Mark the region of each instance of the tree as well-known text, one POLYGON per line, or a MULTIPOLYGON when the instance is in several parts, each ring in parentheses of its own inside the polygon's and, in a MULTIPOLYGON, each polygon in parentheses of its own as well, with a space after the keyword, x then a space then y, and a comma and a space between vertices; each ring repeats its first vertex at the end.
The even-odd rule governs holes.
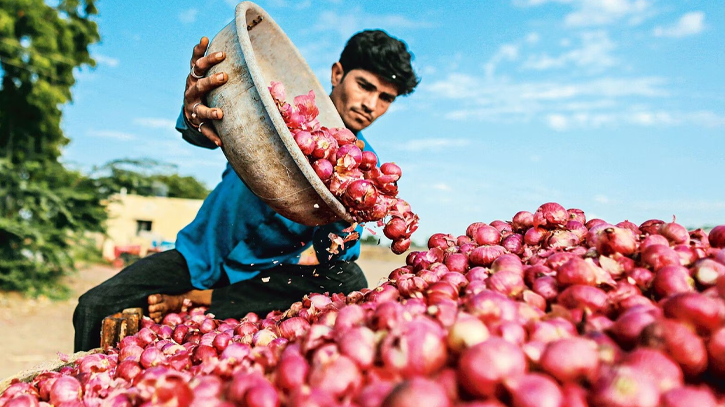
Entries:
POLYGON ((208 188, 192 176, 180 176, 175 165, 161 162, 151 159, 146 158, 142 159, 120 159, 111 161, 98 168, 94 169, 92 175, 100 190, 107 193, 118 193, 123 189, 128 193, 146 196, 162 196, 192 199, 204 199, 209 193, 208 188))
POLYGON ((21 291, 32 294, 63 294, 57 279, 73 269, 72 243, 81 241, 87 232, 101 232, 106 217, 102 202, 105 196, 97 190, 93 182, 81 173, 67 169, 59 162, 62 147, 69 142, 60 127, 63 106, 72 100, 71 89, 75 82, 73 69, 95 65, 87 47, 99 40, 97 25, 92 19, 97 13, 93 0, 61 0, 55 7, 42 0, 0 0, 0 289, 21 291))

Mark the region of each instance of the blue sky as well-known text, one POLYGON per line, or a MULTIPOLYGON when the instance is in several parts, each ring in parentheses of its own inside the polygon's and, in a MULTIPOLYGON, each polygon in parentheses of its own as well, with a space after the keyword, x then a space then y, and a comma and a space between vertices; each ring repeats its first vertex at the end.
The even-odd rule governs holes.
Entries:
MULTIPOLYGON (((725 224, 725 75, 725 9, 719 1, 607 0, 393 1, 305 0, 258 1, 289 36, 328 90, 330 66, 337 59, 348 37, 364 28, 380 28, 408 43, 422 81, 414 94, 397 100, 388 112, 364 133, 383 161, 396 161, 403 169, 399 195, 409 201, 420 217, 419 242, 436 232, 462 234, 472 221, 510 220, 518 210, 534 211, 541 204, 552 200, 614 223, 627 219, 637 223, 653 218, 676 219, 687 227, 725 224)), ((64 151, 63 161, 85 170, 113 159, 149 157, 176 164, 182 175, 194 175, 212 188, 218 181, 226 160, 220 150, 210 151, 187 145, 172 128, 180 109, 191 49, 202 35, 212 37, 233 19, 236 1, 99 1, 101 42, 91 50, 99 66, 78 72, 73 104, 65 106, 62 126, 72 142, 64 151)))

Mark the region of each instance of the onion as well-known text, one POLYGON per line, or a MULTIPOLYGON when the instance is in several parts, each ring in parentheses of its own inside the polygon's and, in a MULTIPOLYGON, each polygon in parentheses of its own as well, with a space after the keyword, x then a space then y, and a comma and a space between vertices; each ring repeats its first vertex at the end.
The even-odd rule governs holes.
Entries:
POLYGON ((366 171, 370 170, 377 165, 378 159, 374 152, 370 151, 362 151, 362 154, 359 166, 360 170, 366 171))
POLYGON ((554 229, 563 226, 568 221, 569 215, 565 209, 559 203, 550 202, 542 205, 537 209, 533 216, 533 227, 542 227, 546 229, 554 229))
POLYGON ((383 232, 386 237, 392 240, 396 240, 401 238, 406 235, 407 229, 407 225, 404 219, 397 217, 393 217, 384 225, 383 232))
POLYGON ((458 361, 458 374, 459 382, 466 391, 475 397, 492 397, 501 393, 504 380, 524 374, 526 370, 526 358, 520 347, 498 337, 492 337, 484 342, 474 345, 463 352, 458 361))
POLYGON ((475 231, 473 238, 475 242, 479 245, 496 245, 500 243, 501 239, 501 235, 498 229, 492 226, 483 224, 479 226, 475 231))
POLYGON ((525 211, 520 211, 515 214, 512 220, 512 229, 518 232, 522 232, 532 227, 533 225, 533 214, 529 212, 525 211))
POLYGON ((356 210, 364 210, 371 209, 376 202, 378 194, 377 190, 371 181, 360 179, 351 182, 348 186, 343 195, 343 203, 349 208, 356 210))
POLYGON ((283 320, 279 324, 279 330, 281 337, 285 338, 291 341, 293 341, 297 338, 304 335, 308 331, 310 327, 310 323, 306 319, 299 317, 294 317, 283 320))
POLYGON ((520 258, 514 254, 507 253, 500 256, 493 261, 491 265, 491 269, 493 273, 506 270, 514 272, 519 275, 523 277, 523 265, 520 258))
POLYGON ((672 223, 664 223, 660 225, 659 230, 659 234, 667 238, 670 243, 674 245, 679 244, 685 244, 689 242, 690 238, 689 233, 685 227, 674 222, 674 218, 672 223))
POLYGON ((399 373, 404 377, 412 377, 418 375, 428 375, 438 370, 445 364, 447 356, 447 348, 444 341, 445 332, 438 324, 427 318, 420 318, 410 321, 405 321, 400 324, 386 336, 381 345, 381 355, 384 366, 399 373))
POLYGON ((671 319, 660 318, 643 329, 638 339, 639 343, 644 346, 659 350, 671 356, 680 366, 686 376, 694 378, 704 372, 707 367, 707 350, 703 340, 682 323, 671 319))
POLYGON ((153 346, 149 346, 142 352, 139 358, 140 363, 143 367, 147 369, 151 367, 156 366, 163 363, 166 359, 166 357, 161 350, 153 346))
POLYGON ((710 232, 708 238, 711 247, 716 248, 725 248, 725 225, 715 226, 710 232))
POLYGON ((696 261, 691 270, 694 277, 702 286, 711 286, 715 284, 720 276, 725 275, 725 265, 721 264, 714 260, 707 258, 696 261))
POLYGON ((723 311, 723 304, 722 300, 708 297, 700 293, 688 292, 674 295, 665 300, 662 306, 665 316, 679 320, 692 326, 701 334, 708 334, 714 331, 723 325, 725 314, 723 311))
POLYGON ((610 255, 615 253, 619 253, 626 256, 633 254, 637 248, 637 245, 634 234, 628 229, 613 227, 608 227, 599 231, 596 247, 598 252, 604 255, 610 255))
POLYGON ((362 407, 380 407, 385 399, 395 387, 394 383, 386 381, 371 381, 369 384, 365 385, 355 397, 354 401, 358 404, 355 405, 362 407))
POLYGON ((715 407, 719 405, 712 391, 704 387, 684 386, 676 389, 672 389, 662 394, 660 398, 660 407, 688 407, 692 406, 705 407, 715 407))
POLYGON ((305 384, 309 369, 309 365, 306 359, 301 354, 298 346, 294 345, 287 348, 283 352, 280 358, 279 363, 276 369, 275 380, 275 384, 282 390, 289 392, 305 384))
POLYGON ((548 373, 562 383, 583 380, 591 381, 595 380, 599 366, 598 346, 592 340, 580 337, 567 337, 549 343, 541 356, 539 363, 541 369, 548 373))
POLYGON ((670 265, 659 268, 655 273, 652 283, 654 292, 660 299, 674 294, 692 291, 694 288, 694 282, 690 276, 688 271, 685 267, 678 265, 670 265))
POLYGON ((649 235, 659 234, 660 226, 666 222, 658 219, 652 219, 644 222, 639 226, 640 231, 644 234, 649 235))
POLYGON ((501 293, 489 290, 485 290, 467 298, 465 305, 466 311, 477 317, 487 325, 507 320, 510 321, 515 319, 517 315, 517 311, 515 302, 511 300, 501 293))
POLYGON ((382 407, 418 407, 422 406, 439 407, 448 407, 452 406, 451 402, 446 393, 445 389, 438 382, 422 377, 414 377, 395 386, 388 396, 382 402, 382 407))
POLYGON ((490 245, 486 246, 480 246, 474 249, 469 255, 469 261, 472 265, 477 266, 482 266, 486 267, 490 266, 493 261, 498 257, 504 254, 505 250, 502 246, 498 245, 490 245))
POLYGON ((531 246, 535 246, 540 244, 541 242, 545 240, 549 233, 548 230, 540 227, 532 227, 527 229, 524 235, 524 243, 531 246))
POLYGON ((560 293, 557 298, 558 303, 569 309, 577 309, 588 310, 592 312, 602 312, 606 310, 608 306, 608 296, 604 291, 598 288, 584 285, 572 285, 560 293))
POLYGON ((597 276, 593 265, 578 257, 573 257, 561 266, 557 268, 557 281, 560 286, 567 286, 577 284, 595 286, 597 281, 597 276))
POLYGON ((368 369, 373 363, 376 356, 376 333, 366 326, 357 326, 341 333, 338 341, 338 345, 342 354, 348 356, 351 360, 355 362, 360 369, 368 369))
POLYGON ((511 298, 515 298, 521 295, 526 286, 520 274, 510 270, 503 270, 493 274, 486 280, 486 284, 489 289, 505 295, 511 298))
POLYGON ((410 238, 402 238, 404 239, 399 239, 394 241, 391 245, 391 249, 393 253, 397 254, 401 254, 408 250, 410 248, 411 242, 410 238))
POLYGON ((545 299, 549 301, 557 297, 559 293, 557 280, 551 276, 544 276, 536 278, 534 281, 531 289, 536 293, 540 295, 545 299))
POLYGON ((590 405, 606 407, 654 407, 658 406, 659 398, 660 393, 656 384, 650 379, 644 376, 637 370, 633 368, 625 366, 617 366, 605 371, 594 385, 591 391, 589 399, 590 405))
POLYGON ((474 316, 464 312, 460 312, 457 317, 456 321, 449 327, 448 332, 447 343, 451 350, 458 353, 472 346, 487 340, 490 336, 489 330, 484 323, 474 316))
POLYGON ((555 381, 548 376, 537 373, 530 373, 515 377, 506 379, 504 383, 510 395, 512 407, 558 407, 562 406, 563 398, 562 391, 555 381))
POLYGON ((511 234, 513 231, 511 224, 508 222, 503 221, 499 220, 495 220, 490 223, 490 226, 492 226, 498 230, 501 234, 502 237, 511 234))
POLYGON ((58 406, 64 403, 76 402, 81 400, 82 392, 82 387, 80 382, 75 378, 71 376, 61 376, 54 381, 49 394, 51 404, 58 406))
POLYGON ((638 342, 640 335, 644 328, 654 322, 658 316, 645 307, 640 306, 631 308, 626 311, 619 316, 611 328, 611 332, 623 348, 631 348, 638 342))
POLYGON ((361 374, 355 362, 345 355, 338 355, 325 362, 319 363, 313 363, 310 370, 308 379, 311 387, 319 389, 337 398, 347 394, 354 394, 361 383, 361 374))
POLYGON ((682 371, 677 363, 668 356, 658 350, 646 348, 638 348, 626 355, 622 363, 623 366, 629 366, 635 369, 639 374, 655 383, 661 392, 680 387, 684 384, 684 380, 682 371))
POLYGON ((312 162, 312 167, 315 172, 318 176, 323 182, 327 182, 331 178, 334 171, 334 167, 332 163, 328 159, 324 158, 320 158, 312 162))
POLYGON ((135 378, 141 374, 143 370, 141 366, 138 362, 130 360, 121 361, 117 366, 114 374, 116 378, 121 378, 129 382, 133 382, 135 378))
POLYGON ((720 379, 725 378, 725 327, 722 327, 713 332, 707 345, 708 356, 709 360, 709 370, 715 374, 720 379))
POLYGON ((524 236, 518 233, 514 233, 505 237, 502 241, 501 245, 509 252, 514 254, 521 255, 524 249, 523 245, 524 241, 524 236))

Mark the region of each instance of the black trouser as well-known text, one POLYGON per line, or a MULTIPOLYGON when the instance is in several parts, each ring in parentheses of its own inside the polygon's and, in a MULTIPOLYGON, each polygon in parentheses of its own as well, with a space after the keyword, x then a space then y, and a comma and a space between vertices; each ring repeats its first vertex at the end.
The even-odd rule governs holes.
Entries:
MULTIPOLYGON (((182 294, 195 289, 191 284, 189 271, 185 259, 177 250, 173 249, 143 258, 122 270, 114 276, 82 295, 74 313, 75 340, 74 347, 76 352, 89 350, 100 346, 100 331, 103 318, 127 308, 140 307, 147 313, 147 297, 152 294, 182 294)), ((243 317, 247 312, 254 312, 263 317, 272 310, 285 310, 293 303, 302 299, 304 295, 314 292, 346 293, 367 287, 367 282, 361 269, 353 262, 341 262, 326 266, 311 266, 285 265, 263 272, 251 279, 229 285, 227 281, 220 282, 214 289, 209 312, 219 319, 243 317)))

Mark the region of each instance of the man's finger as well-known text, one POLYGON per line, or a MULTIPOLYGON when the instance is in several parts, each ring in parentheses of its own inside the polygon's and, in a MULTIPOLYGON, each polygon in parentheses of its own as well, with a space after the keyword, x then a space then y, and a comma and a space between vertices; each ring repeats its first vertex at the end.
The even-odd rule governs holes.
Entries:
POLYGON ((194 66, 196 64, 197 60, 203 57, 205 53, 209 43, 209 39, 205 36, 200 39, 200 43, 196 45, 193 50, 192 57, 190 62, 190 66, 194 66))
POLYGON ((196 123, 203 121, 220 120, 223 116, 223 111, 218 108, 210 108, 202 104, 195 104, 196 107, 193 105, 189 108, 190 116, 195 113, 196 123))
POLYGON ((218 146, 222 146, 221 140, 214 129, 213 125, 210 121, 208 122, 203 122, 203 123, 198 130, 206 137, 213 142, 218 146))
POLYGON ((217 88, 227 82, 228 76, 226 73, 222 72, 209 77, 204 78, 197 80, 191 80, 189 75, 187 82, 187 89, 185 95, 185 101, 187 104, 193 101, 203 100, 207 94, 212 90, 217 88))
POLYGON ((195 61, 194 70, 197 75, 205 75, 208 70, 213 66, 219 63, 225 59, 226 55, 223 51, 219 51, 199 58, 195 61))

